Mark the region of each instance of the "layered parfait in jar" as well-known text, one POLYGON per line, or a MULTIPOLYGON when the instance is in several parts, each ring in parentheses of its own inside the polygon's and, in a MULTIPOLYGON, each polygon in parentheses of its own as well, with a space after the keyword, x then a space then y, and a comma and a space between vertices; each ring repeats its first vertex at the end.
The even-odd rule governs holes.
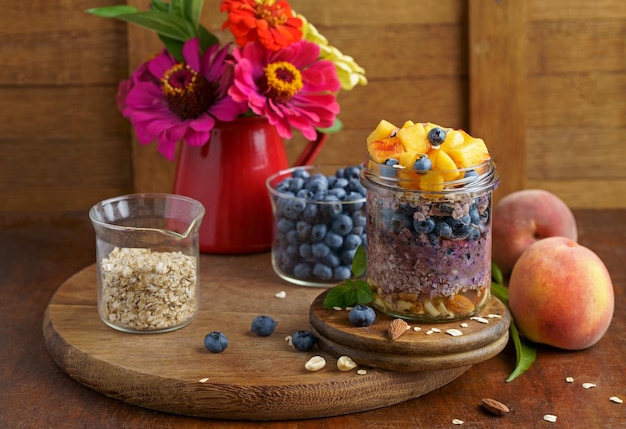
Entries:
POLYGON ((391 316, 427 322, 447 321, 467 318, 479 312, 490 301, 491 269, 491 220, 492 192, 499 182, 493 161, 483 140, 472 136, 461 130, 452 129, 429 123, 415 123, 408 121, 400 128, 383 119, 367 138, 368 162, 360 178, 367 191, 367 279, 374 292, 373 306, 391 316))

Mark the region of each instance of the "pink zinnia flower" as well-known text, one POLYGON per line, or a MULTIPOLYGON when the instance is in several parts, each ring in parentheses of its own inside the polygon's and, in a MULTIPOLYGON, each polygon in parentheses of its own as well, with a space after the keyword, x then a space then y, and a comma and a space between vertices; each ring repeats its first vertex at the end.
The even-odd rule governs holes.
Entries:
POLYGON ((191 145, 198 146, 206 144, 216 120, 231 121, 248 109, 244 104, 234 101, 226 92, 232 81, 232 65, 227 64, 228 46, 221 48, 216 44, 201 54, 198 40, 194 38, 187 41, 183 47, 184 63, 179 63, 165 50, 147 63, 147 72, 141 65, 121 91, 129 91, 125 100, 124 116, 128 117, 135 130, 140 143, 147 144, 157 140, 159 150, 167 159, 174 160, 177 142, 182 140, 191 145))
POLYGON ((292 138, 292 127, 301 131, 308 140, 315 140, 317 135, 316 128, 327 128, 332 126, 339 109, 335 94, 341 88, 333 62, 319 59, 319 45, 303 40, 277 51, 269 51, 257 42, 248 43, 242 48, 236 48, 233 53, 236 61, 234 83, 228 92, 234 100, 247 103, 254 113, 267 117, 269 123, 275 126, 279 134, 284 138, 292 138))

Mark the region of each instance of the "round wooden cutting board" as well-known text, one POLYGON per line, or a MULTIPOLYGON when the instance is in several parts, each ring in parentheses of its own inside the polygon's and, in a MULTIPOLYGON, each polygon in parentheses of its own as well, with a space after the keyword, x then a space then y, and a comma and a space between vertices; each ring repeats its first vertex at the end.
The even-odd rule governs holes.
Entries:
MULTIPOLYGON (((317 347, 310 352, 300 352, 288 345, 284 338, 301 329, 312 329, 308 319, 311 305, 323 290, 291 285, 279 279, 272 270, 269 253, 245 256, 200 256, 201 306, 196 319, 188 326, 173 332, 158 334, 127 334, 108 327, 99 319, 96 304, 96 266, 92 265, 80 271, 63 283, 51 300, 44 315, 43 330, 48 351, 59 367, 75 380, 103 394, 127 403, 165 412, 209 418, 247 420, 280 420, 322 417, 358 412, 392 405, 427 394, 461 376, 474 362, 434 370, 407 372, 363 367, 368 372, 361 376, 354 370, 343 373, 336 368, 336 358, 317 347), (258 337, 250 332, 251 320, 259 314, 268 314, 278 321, 276 330, 270 337, 258 337), (204 335, 213 330, 224 332, 229 340, 229 347, 220 354, 209 353, 203 346, 204 335), (326 357, 327 365, 320 372, 309 372, 304 369, 305 362, 314 354, 326 357), (275 296, 280 291, 286 291, 286 297, 282 299, 275 296)), ((452 344, 457 338, 441 338, 452 344)))

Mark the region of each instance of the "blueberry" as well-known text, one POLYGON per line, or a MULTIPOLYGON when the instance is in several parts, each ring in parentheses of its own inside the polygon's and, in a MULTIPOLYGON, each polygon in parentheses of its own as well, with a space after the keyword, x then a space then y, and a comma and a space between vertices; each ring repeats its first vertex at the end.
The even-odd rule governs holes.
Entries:
POLYGON ((277 230, 282 233, 286 233, 295 228, 295 224, 293 221, 285 219, 286 218, 280 218, 277 222, 277 230))
POLYGON ((315 193, 319 191, 326 191, 328 188, 328 180, 326 176, 320 173, 316 173, 307 179, 304 184, 304 188, 309 190, 315 193))
POLYGON ((344 202, 349 202, 349 204, 344 204, 344 210, 351 213, 359 211, 363 207, 364 203, 363 201, 358 201, 363 199, 363 194, 362 196, 359 192, 351 191, 350 190, 344 199, 344 202))
POLYGON ((311 230, 311 224, 306 221, 301 220, 296 223, 296 229, 299 240, 303 241, 308 240, 311 230))
POLYGON ((303 178, 299 177, 293 177, 289 184, 289 191, 294 193, 294 194, 301 190, 303 187, 305 181, 303 178))
POLYGON ((333 221, 331 225, 331 230, 336 233, 343 236, 347 235, 352 230, 353 226, 353 221, 351 217, 347 215, 343 214, 336 217, 333 221))
POLYGON ((305 243, 301 243, 298 249, 298 253, 302 258, 307 259, 312 258, 313 255, 312 250, 312 246, 310 243, 306 242, 305 243))
POLYGON ((318 219, 319 215, 318 204, 314 203, 308 203, 302 214, 302 218, 306 221, 312 223, 316 222, 318 219))
POLYGON ((355 212, 351 214, 351 218, 353 222, 353 226, 356 227, 365 227, 367 222, 367 218, 359 212, 355 212))
POLYGON ((349 180, 343 177, 338 177, 340 178, 337 178, 335 183, 334 186, 336 188, 340 188, 345 190, 345 188, 347 188, 349 184, 349 180))
POLYGON ((312 349, 315 345, 317 341, 316 337, 310 331, 304 330, 299 330, 292 335, 291 340, 292 345, 299 351, 307 351, 312 349))
POLYGON ((311 200, 313 197, 313 193, 309 190, 305 189, 301 189, 295 194, 297 198, 300 198, 306 200, 311 200))
POLYGON ((428 156, 423 154, 416 159, 416 160, 412 168, 416 171, 426 171, 431 170, 432 166, 432 162, 428 156))
POLYGON ((358 247, 362 242, 362 240, 360 236, 355 234, 350 234, 345 237, 345 238, 343 242, 343 248, 347 250, 354 250, 358 248, 358 247))
POLYGON ((331 219, 338 215, 342 212, 342 205, 339 199, 335 196, 331 195, 327 195, 323 200, 323 204, 321 204, 320 209, 321 214, 325 216, 330 219, 331 219))
POLYGON ((356 249, 354 250, 345 250, 340 253, 340 259, 342 264, 346 265, 351 266, 354 258, 354 254, 356 253, 356 249))
POLYGON ((476 206, 472 206, 469 211, 469 215, 472 223, 479 226, 482 221, 480 215, 476 206))
POLYGON ((345 265, 341 265, 336 267, 333 269, 333 279, 338 280, 338 281, 345 280, 350 278, 352 273, 350 267, 345 265))
POLYGON ((274 331, 277 323, 272 317, 265 315, 261 315, 254 318, 251 324, 251 331, 259 336, 267 336, 271 335, 274 331))
POLYGON ((358 178, 352 178, 351 178, 348 185, 347 190, 354 192, 356 192, 361 195, 361 197, 367 196, 366 195, 366 190, 358 178))
POLYGON ((478 173, 474 170, 467 170, 465 173, 464 177, 467 178, 469 178, 478 177, 478 173))
POLYGON ((394 158, 388 158, 380 167, 380 172, 381 176, 386 177, 396 177, 397 175, 397 168, 393 167, 396 165, 399 165, 399 160, 394 158))
POLYGON ((329 231, 326 235, 324 239, 324 243, 330 248, 333 249, 337 249, 341 247, 343 243, 343 237, 335 232, 329 231))
POLYGON ((306 207, 306 201, 298 198, 290 199, 289 202, 284 205, 283 209, 283 213, 285 217, 292 220, 296 220, 300 214, 306 207))
POLYGON ((207 349, 211 352, 215 353, 219 353, 223 351, 227 348, 228 344, 228 340, 226 336, 221 332, 213 331, 206 335, 204 339, 204 344, 207 349))
POLYGON ((293 171, 292 176, 294 178, 301 178, 306 179, 310 177, 310 174, 306 169, 302 168, 298 168, 293 171))
POLYGON ((446 137, 446 131, 438 127, 435 127, 430 130, 427 137, 432 146, 438 147, 439 146, 445 141, 446 137))
POLYGON ((451 238, 453 234, 452 228, 449 224, 444 221, 439 221, 437 222, 436 222, 435 226, 432 232, 436 237, 447 238, 451 238))
POLYGON ((297 264, 296 264, 293 269, 293 273, 296 278, 303 279, 307 279, 311 277, 312 275, 312 269, 310 265, 306 263, 302 262, 297 264))
POLYGON ((412 222, 410 218, 406 215, 402 213, 398 212, 394 212, 391 217, 390 222, 390 226, 394 233, 398 233, 404 229, 404 228, 412 226, 412 222))
POLYGON ((330 253, 331 249, 330 248, 326 243, 322 242, 316 242, 311 245, 311 247, 312 255, 316 258, 322 258, 326 256, 330 253))
POLYGON ((323 281, 326 281, 332 279, 333 273, 333 271, 331 267, 322 263, 316 263, 313 268, 312 273, 314 276, 323 281))
POLYGON ((465 215, 459 219, 456 219, 452 217, 446 217, 445 221, 452 229, 452 237, 455 238, 462 239, 466 238, 469 234, 472 228, 470 214, 465 215))
POLYGON ((332 252, 325 257, 321 260, 322 263, 334 269, 334 268, 338 267, 341 263, 340 257, 336 254, 336 253, 332 252))
POLYGON ((371 307, 364 305, 359 304, 352 308, 349 313, 348 317, 351 324, 358 327, 366 327, 372 325, 376 317, 375 311, 371 307))
POLYGON ((435 226, 435 222, 433 219, 429 218, 428 219, 422 220, 421 221, 416 219, 413 220, 413 227, 416 232, 421 233, 430 234, 428 233, 432 232, 435 226))
POLYGON ((325 236, 327 232, 327 228, 326 224, 320 223, 319 223, 312 226, 310 234, 311 240, 313 242, 318 242, 322 240, 325 236))
POLYGON ((345 168, 344 173, 344 177, 348 179, 352 179, 354 178, 358 179, 361 171, 359 167, 355 166, 349 166, 345 168))
POLYGON ((333 188, 328 190, 327 195, 331 195, 336 197, 340 200, 346 199, 345 198, 347 194, 346 190, 343 188, 333 188))

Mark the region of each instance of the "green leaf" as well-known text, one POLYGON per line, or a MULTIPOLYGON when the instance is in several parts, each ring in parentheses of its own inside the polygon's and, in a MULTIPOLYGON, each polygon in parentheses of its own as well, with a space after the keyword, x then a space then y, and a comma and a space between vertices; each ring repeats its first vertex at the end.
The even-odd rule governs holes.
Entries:
POLYGON ((342 283, 330 289, 326 295, 323 304, 325 308, 341 307, 342 308, 351 307, 360 304, 366 304, 372 301, 373 294, 369 285, 364 281, 347 279, 342 283))
POLYGON ((491 266, 492 280, 497 283, 502 285, 503 283, 504 285, 504 280, 502 272, 498 266, 494 263, 492 262, 491 266))
POLYGON ((349 284, 343 283, 330 289, 326 295, 324 301, 324 308, 342 307, 342 308, 346 307, 344 297, 346 293, 350 288, 349 284))
MULTIPOLYGON (((196 36, 195 30, 192 24, 179 17, 174 16, 160 11, 138 11, 122 14, 118 13, 120 10, 104 11, 101 9, 96 9, 88 10, 89 13, 93 13, 99 16, 114 18, 126 21, 149 29, 155 31, 160 35, 176 40, 185 41, 196 36)), ((119 7, 112 7, 116 9, 119 7)))
POLYGON ((332 126, 327 128, 317 128, 318 131, 325 134, 330 134, 335 133, 339 131, 343 128, 343 124, 341 120, 340 119, 336 117, 334 122, 332 126))
POLYGON ((110 6, 97 8, 91 8, 86 10, 87 13, 92 14, 96 16, 107 18, 116 18, 121 15, 132 14, 138 12, 138 9, 132 6, 126 5, 118 5, 114 6, 110 6))
POLYGON ((373 293, 371 288, 368 283, 362 280, 356 280, 356 304, 366 304, 370 303, 373 299, 373 293))
POLYGON ((211 46, 217 43, 219 43, 219 39, 215 35, 211 33, 203 26, 199 24, 198 29, 198 36, 201 49, 203 52, 211 46))
POLYGON ((182 62, 184 61, 183 53, 182 52, 184 43, 178 40, 173 39, 159 34, 159 38, 162 42, 168 51, 177 61, 182 62))
POLYGON ((353 258, 352 267, 352 273, 355 278, 360 277, 365 274, 366 270, 366 255, 364 247, 360 244, 357 248, 353 258))
POLYGON ((501 284, 492 281, 491 286, 491 291, 493 295, 499 299, 507 306, 508 306, 508 289, 504 286, 501 284))
POLYGON ((514 343, 516 351, 516 366, 513 372, 509 376, 505 382, 510 382, 526 371, 536 359, 536 347, 534 344, 524 340, 520 337, 519 333, 514 323, 511 323, 510 328, 510 333, 514 343))
POLYGON ((202 13, 203 6, 204 4, 204 0, 183 0, 183 16, 186 20, 190 22, 195 26, 199 24, 202 13))
POLYGON ((159 12, 169 13, 170 6, 169 3, 165 2, 161 0, 152 0, 150 4, 150 10, 161 11, 159 12))

